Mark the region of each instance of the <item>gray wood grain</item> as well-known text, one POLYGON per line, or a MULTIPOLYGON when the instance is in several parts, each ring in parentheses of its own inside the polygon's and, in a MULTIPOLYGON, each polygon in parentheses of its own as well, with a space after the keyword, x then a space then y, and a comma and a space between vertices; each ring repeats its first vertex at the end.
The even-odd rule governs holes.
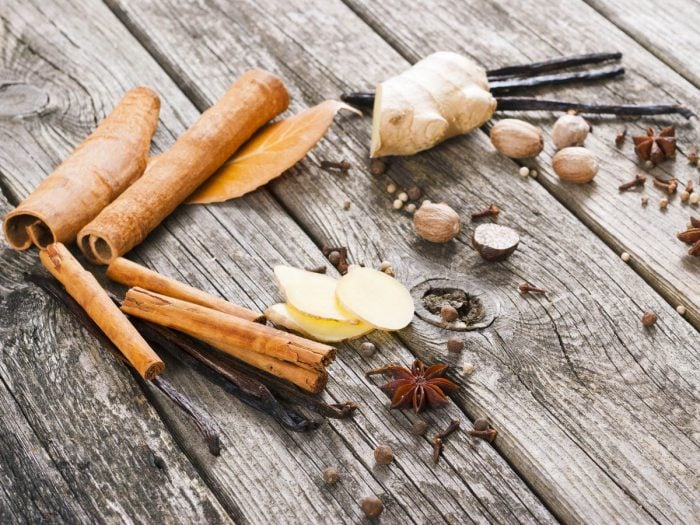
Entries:
MULTIPOLYGON (((333 367, 328 399, 360 401, 360 414, 352 421, 330 422, 311 435, 291 434, 169 360, 166 374, 183 390, 200 400, 221 431, 224 453, 213 459, 181 414, 156 392, 147 392, 177 441, 234 520, 255 523, 358 522, 361 518, 358 500, 368 494, 378 494, 386 501, 385 520, 413 522, 442 521, 460 523, 472 521, 551 522, 553 518, 514 471, 490 446, 475 447, 463 434, 450 441, 447 457, 437 469, 432 465, 429 438, 416 438, 406 431, 412 418, 401 412, 388 412, 386 398, 363 375, 364 370, 390 359, 409 363, 412 355, 394 338, 375 336, 382 353, 368 361, 359 358, 349 346, 333 367), (397 453, 396 463, 381 469, 374 465, 372 451, 378 442, 391 442, 397 453), (340 466, 343 479, 334 489, 322 485, 321 469, 334 465, 340 466)), ((6 192, 18 198, 24 196, 108 110, 126 88, 145 82, 162 94, 161 128, 155 139, 154 153, 163 149, 197 117, 197 111, 101 3, 77 4, 65 1, 54 5, 25 4, 5 15, 12 45, 32 49, 31 54, 14 57, 5 67, 24 82, 23 93, 48 92, 48 110, 33 113, 25 108, 2 130, 7 146, 2 148, 0 167, 6 192), (90 14, 87 26, 84 13, 87 8, 90 14), (39 167, 26 168, 34 161, 39 167)), ((271 265, 284 262, 302 266, 322 262, 321 252, 269 194, 262 191, 241 200, 213 207, 189 206, 178 211, 130 256, 153 268, 252 307, 262 308, 280 299, 272 279, 271 265)), ((81 335, 64 348, 61 357, 84 368, 80 345, 91 347, 81 335)), ((468 428, 468 420, 456 405, 431 417, 432 431, 447 424, 450 418, 460 418, 468 428)), ((110 511, 95 501, 88 514, 103 519, 110 511)), ((128 400, 119 398, 102 413, 108 418, 128 400)), ((57 432, 81 443, 87 435, 57 432)), ((56 314, 64 331, 71 321, 56 314)), ((220 84, 224 89, 234 76, 227 74, 220 84)), ((23 314, 41 324, 40 313, 33 316, 23 314)), ((99 381, 111 384, 112 379, 99 376, 99 381)), ((3 257, 24 257, 14 252, 3 257)), ((140 436, 139 428, 133 428, 133 436, 140 436)))
MULTIPOLYGON (((459 357, 445 355, 446 333, 420 321, 399 335, 414 353, 429 360, 473 361, 478 371, 456 399, 470 416, 489 415, 501 431, 497 446, 559 517, 572 522, 686 522, 696 515, 698 410, 697 333, 663 299, 539 184, 515 178, 516 165, 494 153, 484 135, 476 134, 452 141, 424 155, 394 161, 389 177, 371 178, 364 169, 369 141, 369 121, 342 120, 328 138, 304 161, 272 186, 273 192, 318 244, 347 244, 353 261, 374 264, 386 258, 395 265, 399 279, 413 286, 428 277, 452 277, 466 286, 482 288, 501 305, 502 313, 493 326, 481 333, 466 334, 467 350, 459 357), (390 210, 391 197, 382 192, 390 178, 404 188, 417 183, 432 201, 446 200, 464 216, 495 201, 505 209, 500 222, 517 227, 524 244, 507 263, 487 265, 467 246, 471 228, 465 220, 464 231, 450 246, 437 247, 415 240, 408 217, 390 210), (348 158, 354 166, 347 177, 318 170, 319 159, 348 158), (552 291, 545 297, 522 298, 516 285, 527 278, 552 291), (647 307, 656 311, 661 319, 655 330, 644 332, 638 319, 647 307), (352 202, 348 211, 341 206, 346 198, 352 202)), ((369 86, 406 67, 406 61, 339 3, 309 1, 290 9, 273 2, 239 2, 234 6, 215 1, 196 7, 173 1, 155 5, 129 0, 112 0, 110 5, 202 109, 213 102, 231 77, 252 66, 267 67, 285 77, 298 109, 344 91, 369 86)), ((372 12, 388 20, 390 16, 373 3, 372 12)), ((445 33, 434 23, 430 34, 445 33)), ((397 4, 391 13, 406 11, 397 4)))
MULTIPOLYGON (((446 49, 462 52, 489 67, 528 62, 562 55, 608 50, 623 51, 626 72, 623 78, 588 87, 541 89, 533 93, 539 97, 578 101, 612 103, 643 103, 652 102, 680 104, 694 109, 700 106, 700 91, 585 4, 573 0, 547 6, 547 16, 543 18, 541 2, 503 2, 485 5, 480 1, 436 2, 428 10, 419 3, 384 2, 380 5, 362 0, 348 0, 349 4, 405 57, 413 62, 434 51, 446 49)), ((590 118, 594 130, 585 144, 599 158, 600 170, 594 182, 583 187, 561 182, 551 169, 551 157, 554 151, 550 138, 552 126, 558 115, 543 112, 501 115, 521 117, 543 128, 547 137, 545 151, 536 159, 525 163, 542 174, 537 180, 617 253, 630 252, 632 267, 674 306, 685 305, 687 319, 700 330, 700 258, 687 255, 687 246, 676 239, 675 234, 685 228, 690 214, 700 215, 699 207, 680 203, 677 194, 666 211, 659 211, 658 202, 665 194, 647 182, 648 206, 642 207, 638 190, 620 194, 618 186, 646 169, 634 154, 631 135, 644 134, 647 127, 676 126, 679 146, 683 151, 700 142, 698 118, 687 121, 681 117, 665 117, 634 119, 590 118), (625 126, 629 129, 626 145, 620 150, 614 144, 615 135, 625 126)), ((684 186, 689 177, 699 187, 698 170, 689 165, 682 152, 675 161, 666 162, 650 171, 650 175, 673 176, 684 186)), ((650 4, 637 7, 642 13, 653 8, 650 4)))
POLYGON ((637 1, 625 0, 618 0, 614 2, 605 2, 598 0, 585 0, 593 8, 640 44, 649 52, 663 61, 697 87, 700 87, 700 66, 694 56, 700 48, 700 6, 695 0, 683 0, 667 3, 662 5, 648 0, 637 1))

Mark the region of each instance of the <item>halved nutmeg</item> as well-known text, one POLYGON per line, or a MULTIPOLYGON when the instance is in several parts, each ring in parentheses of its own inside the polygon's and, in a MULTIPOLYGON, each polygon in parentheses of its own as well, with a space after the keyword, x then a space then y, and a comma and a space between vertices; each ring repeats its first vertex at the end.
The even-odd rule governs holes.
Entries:
POLYGON ((552 166, 556 174, 563 180, 577 184, 584 184, 592 180, 598 172, 598 163, 595 157, 588 149, 581 147, 567 147, 556 153, 552 159, 552 166))
POLYGON ((491 129, 490 134, 491 142, 497 150, 508 157, 518 159, 535 157, 542 151, 544 144, 542 132, 538 128, 527 122, 517 119, 503 119, 496 123, 491 129))

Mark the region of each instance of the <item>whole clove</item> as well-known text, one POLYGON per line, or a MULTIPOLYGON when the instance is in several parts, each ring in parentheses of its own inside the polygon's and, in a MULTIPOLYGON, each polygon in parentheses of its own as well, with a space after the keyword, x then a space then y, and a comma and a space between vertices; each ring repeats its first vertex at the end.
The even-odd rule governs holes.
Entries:
POLYGON ((698 153, 698 149, 697 145, 692 145, 689 149, 687 157, 688 161, 688 163, 694 166, 698 166, 699 157, 698 153))
POLYGON ((627 127, 625 127, 619 132, 618 132, 615 138, 615 145, 619 148, 621 148, 624 144, 626 139, 627 131, 627 127))
POLYGON ((528 293, 546 293, 546 290, 534 286, 527 282, 519 284, 518 288, 520 295, 524 295, 528 293))
POLYGON ((444 431, 440 432, 434 436, 432 440, 433 450, 433 459, 435 464, 438 464, 440 458, 444 450, 445 440, 447 437, 460 428, 460 420, 452 420, 449 425, 444 431))
POLYGON ((342 161, 338 161, 322 160, 319 166, 323 169, 330 170, 337 170, 343 172, 347 172, 351 168, 351 164, 347 160, 343 159, 342 161))
POLYGON ((690 198, 690 196, 693 192, 693 183, 692 179, 689 179, 686 184, 685 189, 681 192, 680 196, 680 200, 683 202, 687 202, 690 198))
MULTIPOLYGON (((471 216, 472 220, 474 219, 486 217, 493 217, 498 216, 501 210, 495 204, 491 204, 488 208, 472 213, 471 216)), ((529 175, 529 169, 528 172, 529 175)))
POLYGON ((634 179, 622 184, 618 187, 619 191, 623 192, 633 188, 639 187, 643 187, 645 184, 647 179, 645 175, 641 174, 637 174, 634 179))
POLYGON ((671 179, 667 181, 661 179, 656 176, 653 181, 653 185, 657 188, 662 190, 666 192, 670 195, 672 195, 676 193, 678 185, 677 179, 671 179))

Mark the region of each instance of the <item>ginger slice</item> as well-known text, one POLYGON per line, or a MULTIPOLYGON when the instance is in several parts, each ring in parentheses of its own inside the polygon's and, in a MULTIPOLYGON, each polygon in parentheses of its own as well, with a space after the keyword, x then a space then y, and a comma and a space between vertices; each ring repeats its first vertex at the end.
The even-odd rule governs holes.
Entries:
POLYGON ((366 334, 374 329, 371 325, 361 322, 355 324, 327 319, 320 319, 309 316, 284 303, 279 303, 271 306, 265 312, 266 317, 275 324, 283 327, 320 342, 332 343, 356 338, 366 334))

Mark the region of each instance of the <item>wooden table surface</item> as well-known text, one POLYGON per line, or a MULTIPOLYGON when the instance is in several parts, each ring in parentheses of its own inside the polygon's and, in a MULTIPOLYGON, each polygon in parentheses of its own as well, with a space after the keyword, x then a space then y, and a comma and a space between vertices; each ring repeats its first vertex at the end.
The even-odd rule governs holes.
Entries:
MULTIPOLYGON (((340 117, 331 132, 305 160, 269 186, 226 204, 181 207, 128 256, 163 273, 258 310, 280 300, 270 267, 282 263, 305 267, 324 264, 321 245, 346 245, 352 262, 375 266, 386 259, 409 288, 435 278, 450 278, 468 291, 479 290, 501 309, 493 325, 464 335, 466 349, 456 357, 445 350, 449 333, 417 318, 409 328, 341 345, 325 398, 357 401, 360 410, 352 420, 330 420, 312 433, 291 433, 187 369, 168 362, 166 376, 201 404, 222 435, 223 454, 214 458, 180 412, 154 388, 137 384, 126 369, 42 291, 23 282, 23 274, 36 263, 36 251, 18 253, 2 244, 0 256, 0 523, 70 522, 179 523, 361 523, 360 497, 375 493, 386 503, 381 523, 557 522, 578 523, 691 523, 700 521, 700 264, 674 236, 699 209, 673 198, 666 212, 658 209, 659 191, 649 187, 650 205, 642 208, 638 192, 620 194, 616 187, 641 169, 630 144, 616 149, 613 138, 625 124, 632 135, 652 126, 676 125, 681 150, 676 159, 651 170, 698 182, 699 171, 686 163, 688 145, 699 142, 697 118, 592 118, 593 132, 586 144, 600 159, 601 171, 585 188, 561 183, 551 170, 552 141, 529 166, 539 171, 538 179, 517 177, 518 164, 496 153, 484 132, 474 132, 416 156, 394 160, 386 176, 370 176, 367 166, 370 121, 340 117), (426 414, 432 429, 426 438, 411 435, 412 412, 389 411, 386 397, 363 372, 390 362, 409 363, 415 357, 452 364, 462 387, 448 408, 426 414), (394 211, 385 188, 392 181, 402 188, 418 185, 429 200, 448 202, 465 218, 460 236, 449 245, 429 245, 414 236, 409 216, 394 211), (494 202, 503 209, 499 222, 516 228, 522 237, 521 248, 505 263, 487 264, 471 249, 469 214, 494 202), (477 417, 488 417, 500 433, 493 446, 461 432, 452 437, 439 466, 432 463, 430 435, 456 417, 468 430, 477 417), (319 160, 345 158, 354 166, 346 176, 319 170, 319 160), (390 443, 397 459, 387 467, 374 465, 373 450, 378 443, 390 443), (516 285, 527 279, 550 290, 545 296, 519 296, 516 285), (323 484, 321 470, 338 466, 343 480, 331 488, 323 484), (368 359, 355 351, 363 340, 374 341, 380 350, 368 359), (655 328, 644 330, 639 319, 648 308, 659 314, 655 328), (466 361, 477 368, 468 378, 458 372, 466 361), (627 265, 619 257, 624 250, 632 256, 627 265)), ((580 0, 537 1, 299 0, 186 1, 182 0, 9 0, 0 5, 0 208, 4 214, 22 199, 102 120, 126 89, 145 83, 160 92, 163 107, 153 152, 163 151, 248 67, 262 67, 282 76, 292 95, 291 113, 347 91, 368 88, 435 50, 456 50, 491 68, 576 53, 615 50, 624 52, 625 77, 593 86, 536 90, 536 96, 625 103, 657 101, 700 108, 700 4, 695 0, 673 2, 580 0)), ((550 134, 555 115, 538 113, 525 116, 550 134)))

